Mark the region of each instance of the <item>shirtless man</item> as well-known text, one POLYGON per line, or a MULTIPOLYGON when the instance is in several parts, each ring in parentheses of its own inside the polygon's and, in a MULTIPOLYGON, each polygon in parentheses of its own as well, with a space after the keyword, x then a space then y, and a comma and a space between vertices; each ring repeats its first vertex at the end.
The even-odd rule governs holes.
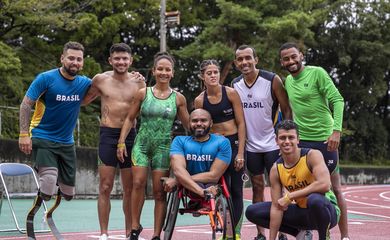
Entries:
MULTIPOLYGON (((134 72, 129 73, 128 70, 131 65, 133 60, 130 47, 127 44, 121 43, 111 45, 109 61, 114 70, 95 75, 93 79, 92 85, 83 103, 88 104, 100 95, 101 99, 101 117, 100 130, 99 151, 98 155, 99 163, 99 174, 100 178, 98 204, 98 213, 101 232, 100 240, 104 240, 108 239, 108 226, 110 210, 110 196, 113 186, 117 166, 119 165, 123 191, 123 208, 125 219, 126 236, 130 235, 131 227, 131 210, 130 203, 132 187, 132 182, 131 161, 129 157, 123 162, 119 161, 116 156, 117 144, 122 125, 128 111, 131 107, 133 103, 135 93, 140 89, 146 86, 143 76, 138 73, 134 72)), ((129 134, 126 140, 127 151, 130 153, 136 133, 134 127, 129 134)))

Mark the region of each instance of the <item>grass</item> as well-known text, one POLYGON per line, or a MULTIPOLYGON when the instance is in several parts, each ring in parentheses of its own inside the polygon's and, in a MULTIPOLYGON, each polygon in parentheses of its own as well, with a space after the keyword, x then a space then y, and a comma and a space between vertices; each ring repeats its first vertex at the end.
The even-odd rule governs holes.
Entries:
POLYGON ((340 164, 340 168, 361 168, 378 169, 390 169, 390 165, 375 165, 364 163, 360 164, 356 164, 356 163, 354 164, 340 164))
POLYGON ((390 169, 390 160, 375 160, 371 162, 357 163, 352 161, 344 160, 339 160, 339 163, 340 167, 351 168, 375 168, 386 169, 390 169))

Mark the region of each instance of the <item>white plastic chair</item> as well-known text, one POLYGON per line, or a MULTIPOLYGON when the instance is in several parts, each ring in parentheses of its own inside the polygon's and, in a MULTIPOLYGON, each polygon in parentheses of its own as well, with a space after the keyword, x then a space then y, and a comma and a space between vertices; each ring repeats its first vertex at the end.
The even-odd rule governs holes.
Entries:
MULTIPOLYGON (((0 232, 7 232, 18 231, 23 234, 26 233, 26 229, 20 227, 13 207, 11 199, 13 197, 35 197, 39 188, 39 184, 34 170, 26 164, 18 163, 0 163, 0 177, 2 184, 4 188, 5 195, 7 198, 8 202, 16 227, 17 228, 11 229, 0 229, 0 232), (30 182, 35 185, 37 190, 36 192, 22 193, 9 193, 6 182, 4 176, 13 177, 27 175, 31 174, 34 181, 30 182)), ((35 232, 49 232, 49 229, 43 229, 41 230, 35 230, 35 232)), ((46 202, 43 202, 44 210, 46 215, 47 209, 46 202)))

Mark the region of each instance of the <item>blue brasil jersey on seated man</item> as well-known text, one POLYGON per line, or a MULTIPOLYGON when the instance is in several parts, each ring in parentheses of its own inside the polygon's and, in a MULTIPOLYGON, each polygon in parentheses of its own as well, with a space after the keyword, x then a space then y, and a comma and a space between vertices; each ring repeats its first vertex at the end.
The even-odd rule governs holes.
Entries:
POLYGON ((177 136, 173 141, 171 146, 170 155, 179 154, 184 156, 186 160, 187 165, 187 169, 190 175, 193 175, 199 173, 208 172, 215 158, 217 158, 223 161, 229 166, 231 159, 231 150, 230 143, 228 139, 220 135, 210 134, 210 138, 206 141, 202 142, 195 141, 192 136, 177 136))

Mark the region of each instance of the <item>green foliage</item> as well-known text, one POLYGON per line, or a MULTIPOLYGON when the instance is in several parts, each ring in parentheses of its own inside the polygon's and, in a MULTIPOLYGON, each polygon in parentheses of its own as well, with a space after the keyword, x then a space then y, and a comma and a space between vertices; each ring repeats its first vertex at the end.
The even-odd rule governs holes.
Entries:
POLYGON ((77 129, 78 128, 76 128, 74 136, 75 136, 75 141, 76 143, 80 143, 81 146, 98 146, 99 134, 99 124, 100 126, 99 117, 99 113, 95 111, 95 106, 89 106, 87 107, 82 107, 79 118, 79 128, 80 130, 78 134, 77 129))
POLYGON ((20 88, 21 80, 13 76, 20 74, 21 70, 21 64, 20 60, 11 47, 0 41, 0 83, 1 81, 0 90, 0 105, 7 105, 15 101, 15 97, 17 100, 22 94, 22 89, 20 88))
POLYGON ((96 60, 90 57, 85 57, 84 60, 84 66, 82 71, 81 74, 88 76, 93 76, 97 74, 102 72, 101 65, 95 61, 96 60))
POLYGON ((16 55, 11 47, 2 42, 0 42, 0 71, 4 74, 10 75, 10 73, 20 73, 21 67, 20 61, 16 55))
POLYGON ((11 109, 7 107, 1 106, 0 107, 0 113, 2 125, 1 128, 1 133, 0 137, 4 137, 14 139, 18 138, 19 131, 18 120, 18 114, 19 112, 17 108, 11 109))
MULTIPOLYGON (((167 37, 167 49, 176 57, 175 76, 171 84, 186 96, 189 106, 202 89, 197 76, 200 60, 214 58, 220 61, 225 84, 238 75, 232 65, 235 49, 242 44, 253 45, 259 56, 259 67, 284 74, 280 68, 278 52, 279 46, 286 41, 294 41, 304 48, 307 64, 319 65, 328 70, 345 99, 344 126, 340 156, 346 161, 375 164, 390 158, 390 123, 389 119, 390 89, 390 23, 389 19, 390 5, 387 0, 370 1, 356 0, 219 0, 213 1, 197 0, 167 0, 167 11, 180 10, 180 25, 168 28, 167 37)), ((60 57, 63 45, 68 40, 80 41, 86 47, 84 68, 82 74, 92 77, 97 73, 112 69, 108 63, 109 49, 113 43, 124 42, 130 44, 135 59, 131 70, 140 71, 148 81, 148 85, 153 84, 150 72, 153 62, 153 55, 159 51, 159 5, 160 1, 152 0, 28 0, 2 0, 0 4, 0 46, 0 106, 18 107, 27 88, 38 73, 60 66, 60 57)), ((101 104, 97 101, 80 110, 80 134, 76 131, 75 136, 82 146, 97 146, 99 118, 101 104)), ((17 110, 3 109, 3 136, 15 139, 17 128, 17 110)))
POLYGON ((261 19, 256 11, 247 7, 243 7, 237 4, 223 0, 217 0, 217 5, 221 13, 218 17, 204 22, 205 26, 203 31, 195 40, 195 41, 179 51, 175 52, 181 57, 188 58, 196 58, 199 60, 210 58, 215 58, 223 60, 230 60, 234 57, 233 52, 234 49, 246 41, 250 41, 258 31, 261 31, 261 25, 260 23, 261 19))
POLYGON ((344 126, 355 134, 347 137, 342 146, 342 151, 346 159, 359 162, 372 162, 376 159, 389 159, 389 117, 388 113, 389 105, 389 74, 390 64, 388 60, 390 56, 389 40, 390 36, 388 14, 389 4, 384 1, 373 3, 358 1, 338 1, 331 6, 331 10, 324 24, 318 26, 315 46, 309 46, 309 62, 323 66, 331 72, 345 99, 346 107, 344 118, 344 126))
POLYGON ((0 31, 0 37, 1 37, 10 41, 15 40, 21 41, 20 36, 39 33, 40 37, 44 37, 45 29, 50 30, 63 27, 66 19, 70 17, 67 12, 61 12, 61 6, 64 1, 58 0, 31 0, 27 1, 21 0, 14 0, 12 1, 7 1, 1 9, 0 12, 0 23, 2 27, 0 31))
POLYGON ((84 13, 77 16, 77 20, 76 23, 78 27, 77 26, 77 31, 74 35, 75 40, 76 39, 83 39, 83 43, 86 45, 89 45, 93 43, 96 39, 100 39, 103 35, 103 33, 101 27, 99 23, 96 15, 89 13, 84 13))

